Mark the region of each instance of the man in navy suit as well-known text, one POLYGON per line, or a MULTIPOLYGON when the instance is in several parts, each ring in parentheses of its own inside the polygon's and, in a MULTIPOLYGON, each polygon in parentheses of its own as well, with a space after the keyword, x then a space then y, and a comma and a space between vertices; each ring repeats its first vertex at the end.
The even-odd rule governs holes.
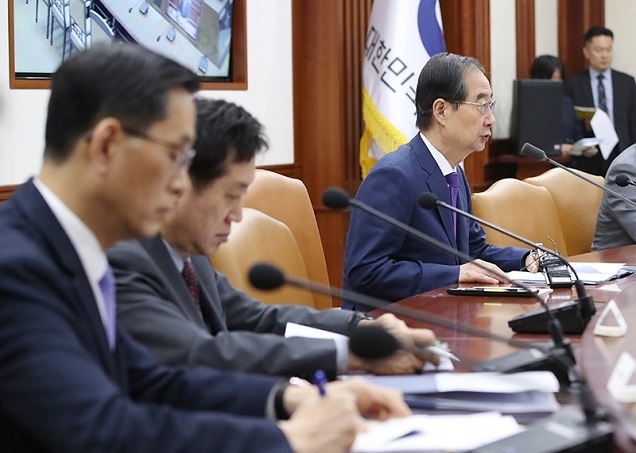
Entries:
MULTIPOLYGON (((491 136, 494 123, 492 91, 483 67, 476 59, 452 54, 438 54, 429 60, 420 73, 415 98, 417 113, 416 124, 420 131, 410 142, 381 158, 362 183, 356 195, 356 199, 478 260, 480 267, 473 262, 461 264, 457 258, 413 238, 361 210, 352 209, 345 251, 345 287, 390 301, 400 300, 432 289, 459 282, 495 284, 501 282, 501 271, 511 271, 533 262, 528 250, 514 247, 502 248, 487 244, 482 227, 477 223, 443 208, 424 210, 417 205, 418 196, 424 192, 432 192, 441 200, 451 204, 451 188, 445 177, 454 178, 456 207, 472 213, 469 185, 463 170, 459 165, 470 153, 483 151, 491 136)), ((364 310, 368 308, 347 303, 342 306, 364 310)))
MULTIPOLYGON (((612 58, 613 36, 612 31, 604 27, 596 26, 591 28, 585 33, 583 52, 589 66, 588 69, 566 80, 565 91, 572 99, 575 106, 592 107, 606 111, 614 126, 619 141, 606 161, 599 152, 591 156, 572 156, 574 167, 588 173, 604 176, 610 164, 622 151, 636 142, 636 84, 633 76, 611 69, 612 58)), ((593 136, 589 121, 583 123, 588 136, 593 136)))
POLYGON ((347 451, 363 423, 358 411, 379 415, 407 414, 408 410, 399 396, 362 382, 329 385, 325 399, 313 388, 294 387, 277 378, 196 368, 165 368, 114 322, 114 286, 104 250, 119 240, 156 234, 162 220, 172 211, 177 195, 187 181, 186 169, 193 155, 191 147, 195 137, 195 108, 192 94, 198 87, 196 76, 176 62, 133 45, 100 45, 67 59, 53 76, 46 128, 46 145, 41 173, 21 186, 0 209, 0 400, 0 435, 3 451, 102 452, 208 451, 213 452, 277 452, 308 451, 318 441, 320 451, 347 451))

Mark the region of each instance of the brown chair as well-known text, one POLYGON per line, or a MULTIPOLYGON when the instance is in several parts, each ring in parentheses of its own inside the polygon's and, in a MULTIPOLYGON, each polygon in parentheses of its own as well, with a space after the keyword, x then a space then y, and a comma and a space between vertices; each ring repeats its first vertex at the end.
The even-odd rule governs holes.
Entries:
MULTIPOLYGON (((548 236, 555 241, 558 252, 565 256, 568 252, 554 201, 546 188, 532 185, 516 179, 506 178, 496 182, 484 192, 472 194, 473 211, 475 215, 532 241, 543 243, 545 247, 552 249, 553 245, 548 236)), ((528 247, 527 245, 486 227, 487 242, 499 246, 515 246, 528 247)))
POLYGON ((287 304, 294 304, 314 307, 314 300, 310 292, 290 286, 284 286, 279 289, 271 291, 263 291, 253 288, 249 282, 248 273, 253 265, 260 262, 270 263, 281 269, 286 275, 304 279, 308 279, 306 269, 298 245, 289 229, 286 225, 257 210, 249 208, 243 208, 243 221, 233 224, 228 241, 221 245, 215 253, 210 256, 215 269, 225 275, 236 288, 241 290, 253 297, 266 303, 287 304))
MULTIPOLYGON (((292 233, 297 242, 306 267, 309 280, 329 286, 329 280, 324 252, 312 204, 305 186, 301 180, 289 177, 270 171, 257 168, 254 182, 249 186, 244 201, 244 206, 256 209, 284 223, 292 233)), ((331 297, 314 294, 315 307, 320 309, 333 308, 331 297)))
MULTIPOLYGON (((603 194, 602 190, 588 183, 560 168, 553 168, 538 176, 527 178, 524 181, 537 186, 545 187, 550 193, 556 206, 569 256, 590 252, 596 224, 596 218, 603 194)), ((605 184, 603 177, 589 174, 576 170, 575 171, 601 185, 605 184)))

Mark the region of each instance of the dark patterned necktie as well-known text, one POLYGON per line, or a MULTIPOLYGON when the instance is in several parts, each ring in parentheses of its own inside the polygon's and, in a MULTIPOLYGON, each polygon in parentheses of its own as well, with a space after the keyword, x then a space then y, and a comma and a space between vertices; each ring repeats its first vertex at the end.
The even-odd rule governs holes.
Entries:
MULTIPOLYGON (((458 175, 455 171, 446 175, 445 174, 445 178, 449 186, 451 204, 453 207, 457 207, 458 185, 458 175)), ((456 230, 456 213, 452 211, 453 225, 455 232, 456 230)))
POLYGON ((116 293, 114 276, 110 267, 108 266, 104 275, 99 282, 99 287, 102 293, 105 311, 105 329, 110 349, 114 351, 115 345, 116 315, 116 310, 115 293, 116 293))
POLYGON ((598 94, 598 107, 606 113, 609 114, 607 106, 607 102, 605 88, 603 82, 604 77, 602 73, 597 76, 598 82, 598 88, 597 86, 598 94))
POLYGON ((191 296, 197 307, 199 307, 200 303, 200 294, 199 283, 198 278, 189 260, 184 260, 184 266, 182 271, 182 275, 185 281, 191 296))

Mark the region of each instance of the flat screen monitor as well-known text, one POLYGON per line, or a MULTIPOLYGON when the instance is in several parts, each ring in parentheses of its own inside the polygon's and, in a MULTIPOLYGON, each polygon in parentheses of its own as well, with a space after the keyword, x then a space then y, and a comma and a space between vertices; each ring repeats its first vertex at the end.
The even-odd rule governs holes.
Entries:
POLYGON ((562 110, 564 90, 562 81, 539 79, 520 79, 513 82, 513 91, 511 129, 511 142, 515 154, 519 153, 524 143, 528 142, 544 150, 547 155, 560 155, 560 145, 562 141, 562 110))

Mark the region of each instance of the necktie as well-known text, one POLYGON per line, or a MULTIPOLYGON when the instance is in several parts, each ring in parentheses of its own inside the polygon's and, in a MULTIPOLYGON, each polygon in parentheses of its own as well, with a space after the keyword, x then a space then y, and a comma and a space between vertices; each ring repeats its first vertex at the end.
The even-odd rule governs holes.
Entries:
POLYGON ((189 260, 184 260, 184 266, 182 271, 182 275, 185 281, 189 291, 197 307, 199 307, 200 303, 200 294, 198 278, 189 260))
POLYGON ((113 350, 115 346, 115 327, 116 323, 115 312, 115 280, 111 268, 107 267, 106 272, 99 282, 99 287, 102 293, 106 317, 105 322, 105 329, 110 349, 113 350))
POLYGON ((605 88, 603 82, 604 77, 602 73, 597 76, 598 82, 598 108, 609 114, 607 106, 607 102, 605 88))
MULTIPOLYGON (((453 207, 457 207, 458 185, 458 175, 455 171, 446 175, 445 174, 445 178, 449 186, 451 204, 453 207)), ((456 230, 456 213, 452 211, 453 225, 455 232, 456 230)))

